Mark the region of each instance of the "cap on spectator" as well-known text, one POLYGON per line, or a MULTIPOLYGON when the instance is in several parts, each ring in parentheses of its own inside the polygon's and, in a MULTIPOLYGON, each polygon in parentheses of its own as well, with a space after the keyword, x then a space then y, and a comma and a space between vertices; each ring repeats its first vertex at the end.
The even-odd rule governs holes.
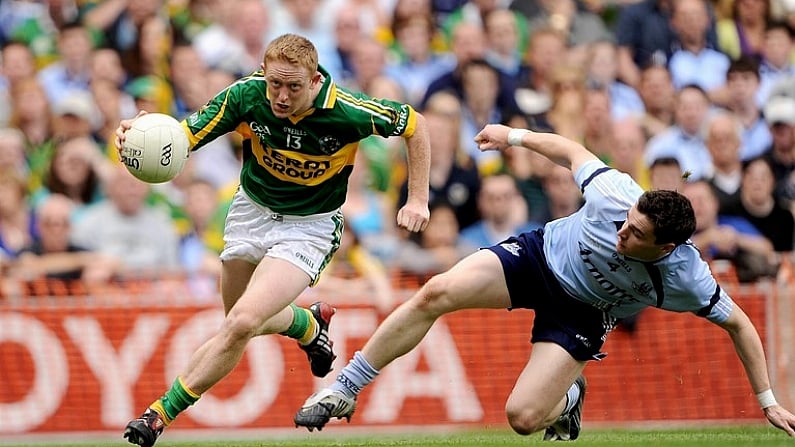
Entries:
POLYGON ((776 96, 770 98, 767 102, 764 108, 764 115, 767 122, 770 125, 781 123, 789 125, 795 125, 795 98, 784 96, 776 96))
POLYGON ((157 80, 150 76, 142 76, 134 79, 129 83, 126 89, 131 96, 136 99, 143 99, 156 100, 159 94, 158 89, 157 80))
POLYGON ((55 114, 59 116, 70 115, 83 119, 93 124, 96 120, 96 108, 94 102, 90 93, 81 91, 75 91, 69 93, 54 105, 53 110, 55 114))
POLYGON ((53 113, 57 116, 73 116, 85 121, 89 124, 92 130, 98 129, 102 125, 103 116, 97 107, 92 95, 88 91, 75 90, 69 92, 60 100, 53 105, 53 113))
POLYGON ((173 100, 173 94, 170 87, 167 82, 162 79, 151 75, 134 78, 126 87, 126 92, 136 100, 141 100, 153 102, 155 108, 147 111, 153 112, 170 113, 173 100))

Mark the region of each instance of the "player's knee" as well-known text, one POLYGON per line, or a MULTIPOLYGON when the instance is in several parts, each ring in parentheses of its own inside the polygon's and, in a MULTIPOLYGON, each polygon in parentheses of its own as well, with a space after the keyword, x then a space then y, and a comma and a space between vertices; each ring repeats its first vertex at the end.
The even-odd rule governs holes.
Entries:
POLYGON ((521 435, 528 435, 536 432, 544 428, 544 416, 537 410, 530 408, 520 408, 514 407, 509 404, 506 407, 506 416, 509 424, 514 431, 521 435))
POLYGON ((449 307, 450 299, 448 285, 448 281, 445 274, 439 274, 431 278, 421 289, 414 304, 421 310, 432 315, 438 316, 447 312, 449 307))
POLYGON ((260 323, 257 319, 249 315, 239 312, 231 312, 225 319, 222 327, 222 331, 226 340, 230 343, 234 343, 248 340, 254 336, 260 323))

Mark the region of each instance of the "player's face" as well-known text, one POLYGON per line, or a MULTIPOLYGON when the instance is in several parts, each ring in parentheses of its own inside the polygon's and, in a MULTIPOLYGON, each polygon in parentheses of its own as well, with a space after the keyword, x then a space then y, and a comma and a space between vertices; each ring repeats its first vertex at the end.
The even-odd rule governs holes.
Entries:
POLYGON ((616 246, 616 251, 620 254, 635 259, 646 261, 656 260, 668 253, 672 248, 673 244, 658 244, 655 242, 654 227, 650 220, 633 206, 629 211, 626 220, 618 232, 618 238, 616 246))
POLYGON ((268 93, 273 113, 279 118, 286 118, 293 115, 300 115, 311 107, 320 77, 319 73, 311 73, 306 69, 300 66, 281 61, 270 61, 264 67, 268 93))

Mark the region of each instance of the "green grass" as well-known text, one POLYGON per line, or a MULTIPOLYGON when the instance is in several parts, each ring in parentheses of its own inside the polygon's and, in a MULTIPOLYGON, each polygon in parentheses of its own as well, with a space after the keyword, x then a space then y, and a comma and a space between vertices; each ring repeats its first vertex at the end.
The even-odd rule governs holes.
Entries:
MULTIPOLYGON (((360 435, 347 435, 340 431, 309 434, 297 437, 252 441, 183 441, 169 440, 166 435, 155 447, 308 447, 319 446, 346 447, 373 447, 386 446, 419 447, 449 446, 464 447, 523 447, 537 445, 583 447, 788 447, 795 447, 795 439, 790 438, 783 432, 771 427, 723 427, 719 428, 668 430, 586 430, 575 443, 553 444, 542 442, 540 432, 528 437, 522 437, 507 431, 488 431, 456 432, 444 434, 392 434, 364 436, 360 435)), ((66 444, 58 443, 59 447, 81 447, 90 446, 133 447, 121 441, 98 441, 78 444, 66 444)), ((32 445, 14 445, 0 444, 9 447, 32 447, 32 445)))

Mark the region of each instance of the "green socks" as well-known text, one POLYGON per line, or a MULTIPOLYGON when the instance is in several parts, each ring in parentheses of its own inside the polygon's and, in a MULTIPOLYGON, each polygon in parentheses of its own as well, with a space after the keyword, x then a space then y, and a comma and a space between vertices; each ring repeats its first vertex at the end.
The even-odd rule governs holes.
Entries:
POLYGON ((312 313, 307 309, 302 308, 294 304, 289 305, 293 311, 293 320, 289 328, 281 334, 298 340, 300 344, 304 345, 312 341, 316 335, 316 333, 318 326, 312 313))
POLYGON ((159 399, 149 406, 162 416, 166 425, 170 424, 177 416, 180 413, 196 402, 201 396, 188 388, 179 376, 173 383, 171 388, 159 399))

